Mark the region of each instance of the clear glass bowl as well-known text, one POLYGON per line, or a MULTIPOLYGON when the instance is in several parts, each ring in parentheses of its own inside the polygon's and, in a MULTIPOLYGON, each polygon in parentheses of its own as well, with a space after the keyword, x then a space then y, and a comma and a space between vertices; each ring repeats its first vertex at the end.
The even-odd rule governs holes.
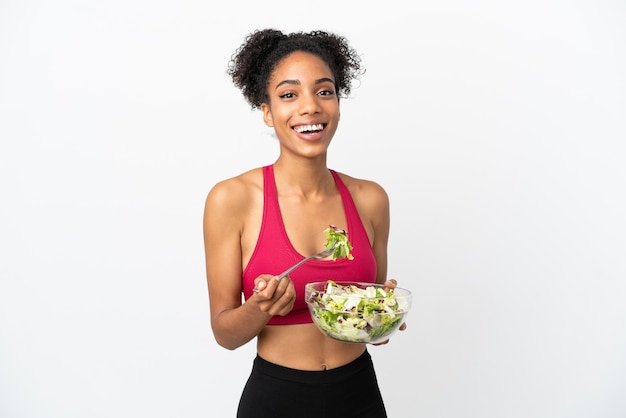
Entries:
POLYGON ((322 332, 334 339, 346 342, 359 343, 378 343, 387 339, 398 330, 410 309, 412 301, 412 294, 409 290, 397 287, 390 292, 385 292, 385 285, 379 284, 356 282, 326 281, 309 283, 305 287, 305 299, 313 321, 322 332))

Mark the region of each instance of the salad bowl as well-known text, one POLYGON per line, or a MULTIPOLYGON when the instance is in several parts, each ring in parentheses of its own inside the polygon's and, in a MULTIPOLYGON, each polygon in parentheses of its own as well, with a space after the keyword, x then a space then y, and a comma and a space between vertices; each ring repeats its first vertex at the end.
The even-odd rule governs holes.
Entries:
POLYGON ((379 284, 356 282, 329 281, 308 283, 305 287, 305 297, 311 317, 319 329, 331 338, 345 342, 360 343, 378 343, 384 341, 397 331, 410 309, 412 301, 412 295, 409 290, 397 287, 386 292, 384 285, 379 284))

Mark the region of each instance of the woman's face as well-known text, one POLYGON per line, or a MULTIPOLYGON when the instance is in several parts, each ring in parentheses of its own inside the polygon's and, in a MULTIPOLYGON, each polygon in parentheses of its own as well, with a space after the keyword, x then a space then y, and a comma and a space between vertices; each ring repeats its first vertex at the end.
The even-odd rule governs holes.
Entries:
POLYGON ((339 98, 335 90, 335 79, 328 65, 316 55, 299 51, 289 55, 279 62, 269 79, 267 89, 269 103, 263 103, 261 107, 266 125, 273 128, 283 148, 296 154, 311 157, 325 153, 335 133, 340 117, 339 98))

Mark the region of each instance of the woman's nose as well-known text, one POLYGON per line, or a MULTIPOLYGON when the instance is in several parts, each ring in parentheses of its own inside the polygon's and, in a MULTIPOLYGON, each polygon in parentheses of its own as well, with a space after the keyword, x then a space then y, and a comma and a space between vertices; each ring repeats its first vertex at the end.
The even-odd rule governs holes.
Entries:
POLYGON ((311 94, 307 94, 300 97, 300 105, 299 109, 301 114, 313 114, 318 112, 320 108, 316 95, 311 94))

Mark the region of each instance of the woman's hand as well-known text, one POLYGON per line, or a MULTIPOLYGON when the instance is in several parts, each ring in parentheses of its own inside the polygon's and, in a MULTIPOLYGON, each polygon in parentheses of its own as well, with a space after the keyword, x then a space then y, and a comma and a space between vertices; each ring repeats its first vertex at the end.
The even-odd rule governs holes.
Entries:
MULTIPOLYGON (((385 280, 384 286, 385 284, 385 291, 388 291, 397 287, 397 281, 394 279, 390 279, 386 281, 385 280)), ((403 332, 407 327, 405 322, 403 322, 398 329, 403 332)), ((384 345, 388 343, 389 339, 386 340, 372 345, 378 346, 379 345, 384 345)))
POLYGON ((260 310, 274 316, 274 315, 285 316, 292 310, 295 302, 296 294, 293 282, 288 276, 279 280, 278 276, 274 276, 265 274, 257 277, 254 281, 255 287, 258 291, 251 300, 258 305, 260 310))

